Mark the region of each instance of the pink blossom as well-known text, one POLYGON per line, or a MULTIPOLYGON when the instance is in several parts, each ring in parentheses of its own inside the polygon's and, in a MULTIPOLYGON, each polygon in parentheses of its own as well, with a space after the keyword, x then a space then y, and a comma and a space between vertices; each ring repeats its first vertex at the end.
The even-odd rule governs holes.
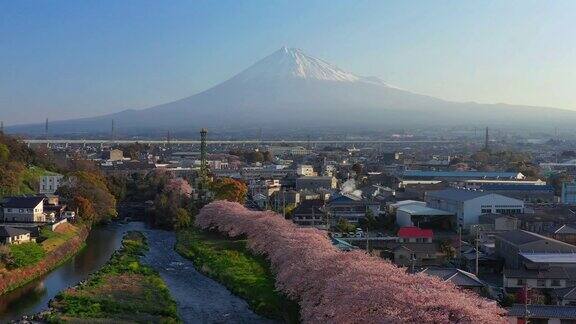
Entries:
POLYGON ((325 232, 315 229, 301 228, 286 220, 280 215, 269 211, 261 212, 248 210, 238 203, 223 201, 216 201, 205 206, 196 218, 195 223, 199 228, 217 230, 230 236, 246 235, 248 246, 253 252, 267 257, 276 275, 276 288, 300 303, 302 322, 309 323, 447 323, 451 322, 504 323, 504 311, 493 302, 482 298, 471 292, 462 291, 452 284, 424 274, 411 275, 387 261, 358 251, 344 253, 334 247, 325 232))

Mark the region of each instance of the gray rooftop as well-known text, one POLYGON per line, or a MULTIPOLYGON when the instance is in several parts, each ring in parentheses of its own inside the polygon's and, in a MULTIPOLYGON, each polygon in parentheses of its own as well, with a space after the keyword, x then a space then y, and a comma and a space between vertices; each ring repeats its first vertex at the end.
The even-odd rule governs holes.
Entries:
POLYGON ((426 274, 438 277, 444 281, 449 281, 460 287, 483 287, 484 283, 475 275, 471 273, 455 268, 427 268, 420 272, 426 274))
POLYGON ((28 231, 23 229, 7 226, 0 226, 0 237, 4 237, 4 238, 8 237, 12 237, 16 236, 31 233, 28 231))
POLYGON ((518 253, 523 257, 532 262, 537 263, 563 263, 561 264, 569 263, 576 264, 576 250, 575 253, 536 253, 524 252, 518 253))
POLYGON ((573 247, 576 253, 576 246, 547 237, 542 235, 527 231, 523 230, 514 230, 503 233, 499 234, 498 233, 497 237, 518 246, 533 242, 541 241, 545 241, 556 244, 560 245, 564 245, 569 247, 573 247))
POLYGON ((459 189, 453 188, 444 189, 444 190, 426 192, 426 196, 431 198, 448 200, 461 201, 465 201, 492 194, 490 192, 486 192, 478 190, 459 189))
POLYGON ((18 197, 8 197, 4 203, 3 206, 6 208, 30 208, 28 209, 34 208, 40 204, 43 201, 44 197, 40 196, 22 196, 18 197))
POLYGON ((397 211, 402 211, 412 215, 419 216, 439 216, 454 215, 454 214, 450 212, 437 209, 431 208, 417 204, 408 204, 398 208, 397 211))
POLYGON ((516 304, 508 309, 508 316, 523 317, 526 315, 526 306, 528 310, 528 314, 529 318, 538 318, 547 319, 551 318, 562 319, 567 319, 576 320, 576 306, 566 306, 544 305, 530 305, 516 304))

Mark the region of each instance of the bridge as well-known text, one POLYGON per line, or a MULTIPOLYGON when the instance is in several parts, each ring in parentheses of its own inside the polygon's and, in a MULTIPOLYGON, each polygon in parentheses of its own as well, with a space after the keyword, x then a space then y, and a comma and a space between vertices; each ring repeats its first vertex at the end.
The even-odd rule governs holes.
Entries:
MULTIPOLYGON (((432 144, 455 143, 459 141, 454 140, 405 140, 401 141, 387 140, 298 140, 212 140, 208 140, 206 144, 283 144, 304 145, 309 144, 423 144, 432 144)), ((119 140, 101 139, 25 139, 24 142, 28 144, 117 144, 122 145, 139 143, 144 144, 150 144, 157 145, 162 144, 181 145, 200 144, 200 140, 169 140, 152 140, 130 139, 119 140)))

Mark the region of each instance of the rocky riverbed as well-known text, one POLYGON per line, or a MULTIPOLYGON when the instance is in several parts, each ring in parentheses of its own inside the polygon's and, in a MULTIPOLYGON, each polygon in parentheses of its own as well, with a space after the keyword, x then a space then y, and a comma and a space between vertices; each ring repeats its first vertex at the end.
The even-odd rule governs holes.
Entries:
MULTIPOLYGON (((160 275, 167 285, 172 296, 177 302, 179 315, 184 323, 275 323, 275 322, 255 314, 244 300, 234 295, 220 284, 197 271, 191 261, 180 256, 174 249, 176 238, 173 232, 144 228, 142 223, 132 223, 123 228, 123 232, 130 230, 137 230, 143 232, 148 238, 149 251, 142 257, 142 262, 154 268, 160 275)), ((26 316, 12 323, 42 323, 43 316, 50 314, 51 310, 49 309, 33 316, 26 316)))
POLYGON ((168 286, 173 297, 177 301, 179 314, 184 323, 273 323, 273 321, 263 318, 252 311, 244 300, 234 295, 220 284, 197 271, 190 260, 185 259, 173 250, 176 240, 173 232, 154 230, 143 230, 148 238, 149 252, 143 257, 142 261, 157 270, 168 286))

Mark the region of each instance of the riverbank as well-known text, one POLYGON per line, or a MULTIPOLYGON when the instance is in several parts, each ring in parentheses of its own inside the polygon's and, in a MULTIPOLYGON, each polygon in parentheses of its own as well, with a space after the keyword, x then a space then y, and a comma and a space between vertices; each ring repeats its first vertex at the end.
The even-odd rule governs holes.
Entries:
MULTIPOLYGON (((26 265, 10 270, 5 269, 0 271, 0 295, 7 293, 32 281, 48 273, 68 260, 84 247, 84 243, 89 233, 89 228, 83 225, 77 226, 69 224, 63 224, 53 232, 43 230, 41 234, 46 235, 46 239, 41 243, 34 247, 36 251, 40 247, 44 254, 39 260, 33 260, 30 265, 25 263, 29 262, 25 259, 21 262, 26 265)), ((26 257, 25 252, 23 256, 26 257)))
POLYGON ((275 279, 265 258, 251 254, 246 247, 246 241, 242 239, 232 239, 217 233, 207 232, 192 228, 178 231, 177 238, 176 251, 185 257, 191 259, 198 270, 224 285, 233 293, 247 301, 249 305, 256 313, 269 318, 283 321, 287 323, 297 323, 299 319, 299 308, 297 303, 288 299, 275 289, 275 279))
POLYGON ((59 294, 50 304, 51 310, 44 314, 45 319, 51 322, 88 320, 100 322, 123 321, 175 323, 179 322, 176 303, 172 298, 166 285, 157 272, 149 266, 143 264, 140 259, 148 249, 147 240, 141 232, 132 231, 127 233, 122 242, 122 248, 113 255, 109 262, 82 283, 59 294))

